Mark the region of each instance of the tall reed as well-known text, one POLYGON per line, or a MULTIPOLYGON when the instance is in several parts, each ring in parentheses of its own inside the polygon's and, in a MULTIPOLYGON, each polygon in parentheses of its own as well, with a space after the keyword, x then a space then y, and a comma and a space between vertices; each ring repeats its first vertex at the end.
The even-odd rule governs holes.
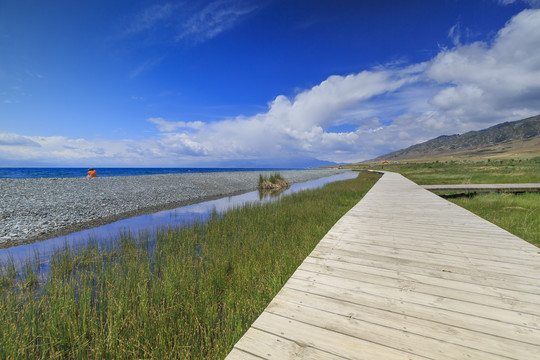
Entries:
POLYGON ((335 222, 357 203, 378 178, 377 174, 363 173, 356 179, 329 184, 321 189, 305 191, 284 198, 277 202, 240 207, 222 215, 214 212, 207 224, 195 223, 188 227, 161 229, 154 241, 145 236, 123 236, 119 242, 105 241, 79 249, 65 247, 59 250, 52 259, 47 278, 40 281, 38 260, 30 261, 19 274, 11 262, 0 269, 0 358, 77 358, 112 359, 157 358, 222 359, 275 295, 298 266, 335 222))

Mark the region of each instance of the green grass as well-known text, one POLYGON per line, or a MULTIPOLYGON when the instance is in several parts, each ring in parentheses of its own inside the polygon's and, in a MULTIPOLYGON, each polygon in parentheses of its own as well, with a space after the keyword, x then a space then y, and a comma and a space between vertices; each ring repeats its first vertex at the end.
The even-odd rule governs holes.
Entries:
POLYGON ((540 157, 526 160, 505 160, 460 162, 454 161, 444 162, 406 163, 379 165, 370 165, 364 164, 354 165, 355 168, 391 171, 400 173, 420 185, 445 184, 518 183, 540 183, 540 157))
POLYGON ((213 359, 223 358, 271 300, 294 271, 336 221, 361 199, 378 178, 378 174, 363 173, 356 179, 328 184, 324 188, 296 193, 277 202, 242 207, 220 215, 214 213, 207 224, 195 224, 191 227, 161 230, 154 246, 143 236, 136 238, 124 235, 118 243, 92 244, 80 250, 65 248, 58 251, 53 258, 48 276, 42 275, 37 259, 28 263, 18 272, 11 262, 0 268, 0 358, 53 359, 57 358, 96 359, 168 358, 213 359))
POLYGON ((527 193, 521 194, 499 193, 488 193, 469 198, 459 198, 450 200, 454 203, 474 213, 508 231, 533 244, 540 247, 540 193, 527 193))

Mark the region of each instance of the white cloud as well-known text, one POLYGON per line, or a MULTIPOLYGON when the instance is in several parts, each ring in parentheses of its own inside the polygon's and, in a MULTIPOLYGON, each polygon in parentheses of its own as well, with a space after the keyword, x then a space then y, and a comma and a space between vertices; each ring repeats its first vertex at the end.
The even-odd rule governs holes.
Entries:
POLYGON ((162 118, 149 118, 148 121, 156 125, 159 131, 166 132, 172 132, 178 129, 183 128, 187 128, 199 130, 204 126, 204 123, 199 121, 193 122, 185 122, 181 121, 173 122, 167 121, 162 118))
POLYGON ((491 45, 484 42, 477 42, 441 52, 432 62, 426 73, 428 77, 448 87, 440 91, 430 102, 441 110, 441 114, 452 117, 458 117, 471 128, 477 128, 483 124, 489 125, 499 121, 512 120, 539 112, 540 84, 540 49, 540 10, 526 10, 516 16, 501 29, 491 45))
POLYGON ((281 156, 286 157, 300 154, 335 161, 354 161, 378 155, 382 152, 400 148, 444 134, 450 134, 487 127, 503 121, 519 119, 540 113, 540 71, 540 54, 536 49, 540 48, 540 10, 526 10, 510 20, 491 43, 479 42, 461 45, 457 40, 454 48, 442 50, 432 61, 406 66, 384 66, 347 76, 332 76, 310 89, 301 92, 293 98, 278 96, 270 103, 267 111, 250 117, 238 117, 208 125, 188 136, 205 148, 207 154, 222 154, 229 158, 281 156), (353 130, 333 133, 331 127, 350 123, 353 130))
POLYGON ((41 146, 36 142, 32 141, 29 137, 23 136, 17 134, 5 132, 0 132, 0 146, 20 146, 37 147, 41 146))
POLYGON ((525 10, 510 20, 491 42, 476 42, 464 45, 456 40, 454 48, 441 50, 439 54, 429 61, 416 64, 379 66, 371 70, 345 76, 332 75, 314 87, 300 92, 292 98, 280 95, 270 102, 266 110, 252 116, 239 116, 209 123, 173 121, 158 117, 146 119, 159 130, 156 136, 139 141, 126 140, 114 141, 71 139, 60 137, 29 137, 12 134, 0 136, 0 159, 35 159, 62 162, 85 162, 142 166, 193 166, 218 165, 222 161, 245 159, 287 159, 293 157, 314 158, 339 162, 351 162, 367 159, 441 135, 458 133, 487 127, 503 121, 520 119, 540 113, 540 10, 525 10))

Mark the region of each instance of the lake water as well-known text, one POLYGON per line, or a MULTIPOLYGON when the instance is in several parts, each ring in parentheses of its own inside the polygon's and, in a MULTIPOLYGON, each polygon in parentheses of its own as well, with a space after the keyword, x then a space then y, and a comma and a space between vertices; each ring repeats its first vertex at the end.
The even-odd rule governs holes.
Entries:
MULTIPOLYGON (((99 177, 130 176, 149 175, 168 174, 191 173, 226 172, 249 171, 274 171, 299 170, 290 168, 95 168, 99 177)), ((89 168, 6 168, 0 168, 0 178, 61 178, 86 177, 89 168)))
POLYGON ((98 227, 39 242, 4 249, 0 249, 0 263, 5 262, 12 255, 17 265, 30 258, 34 258, 36 253, 39 254, 41 263, 46 266, 50 255, 57 249, 67 244, 71 246, 82 246, 90 240, 103 240, 119 238, 120 234, 125 233, 137 234, 142 233, 148 233, 151 237, 156 230, 165 227, 189 224, 195 221, 205 221, 214 209, 219 213, 223 213, 230 209, 249 203, 260 203, 279 200, 280 198, 303 190, 319 188, 330 182, 351 179, 357 177, 358 172, 346 172, 341 174, 294 184, 288 189, 277 196, 261 196, 258 190, 242 194, 199 203, 170 210, 129 218, 98 227))

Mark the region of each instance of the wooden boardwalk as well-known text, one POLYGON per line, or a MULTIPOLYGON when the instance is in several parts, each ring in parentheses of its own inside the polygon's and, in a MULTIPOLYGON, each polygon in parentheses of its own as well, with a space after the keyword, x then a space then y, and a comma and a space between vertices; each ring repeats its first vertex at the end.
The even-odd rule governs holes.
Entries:
POLYGON ((227 359, 485 359, 540 359, 540 249, 422 188, 398 174, 385 173, 372 190, 329 231, 233 349, 227 359))

